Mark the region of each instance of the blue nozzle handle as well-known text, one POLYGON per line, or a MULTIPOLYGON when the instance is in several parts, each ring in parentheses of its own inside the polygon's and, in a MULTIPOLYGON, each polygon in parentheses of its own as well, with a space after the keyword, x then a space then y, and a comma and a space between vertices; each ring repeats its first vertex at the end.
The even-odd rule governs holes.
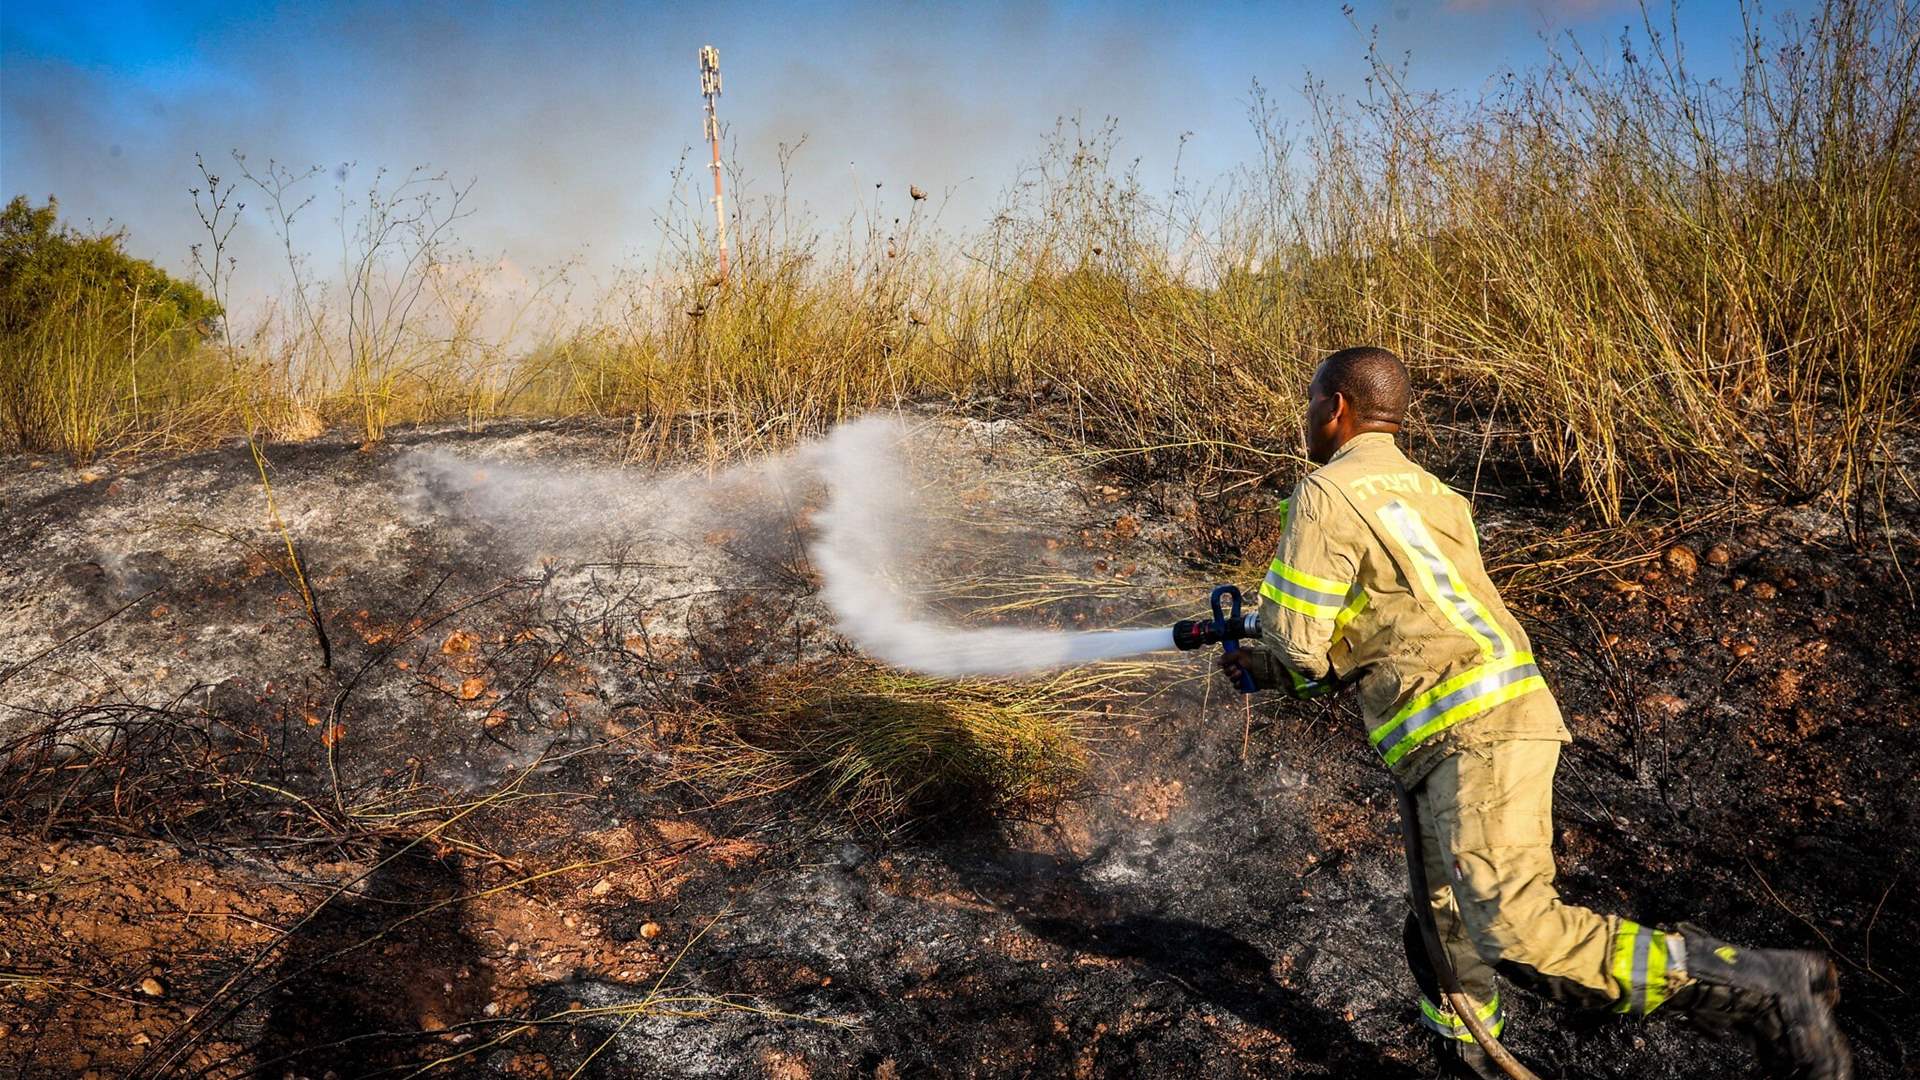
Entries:
MULTIPOLYGON (((1214 632, 1220 638, 1223 651, 1227 654, 1234 654, 1239 648, 1237 640, 1229 634, 1229 626, 1241 622, 1242 594, 1236 585, 1222 584, 1213 589, 1210 598, 1214 632), (1230 608, 1223 608, 1223 599, 1230 602, 1230 608)), ((1243 669, 1238 674, 1237 687, 1242 694, 1252 694, 1257 688, 1251 675, 1243 669)))

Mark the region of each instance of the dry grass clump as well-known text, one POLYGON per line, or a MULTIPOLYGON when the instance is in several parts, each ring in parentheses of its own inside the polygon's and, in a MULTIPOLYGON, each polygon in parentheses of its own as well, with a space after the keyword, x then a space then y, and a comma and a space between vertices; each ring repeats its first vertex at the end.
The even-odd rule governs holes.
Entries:
POLYGON ((948 682, 861 666, 785 669, 771 674, 722 710, 716 710, 680 754, 680 778, 735 800, 793 791, 844 811, 862 824, 886 830, 934 813, 1033 812, 1071 795, 1085 776, 1087 761, 1083 738, 1092 712, 1086 696, 1097 676, 1064 676, 1036 683, 948 682))

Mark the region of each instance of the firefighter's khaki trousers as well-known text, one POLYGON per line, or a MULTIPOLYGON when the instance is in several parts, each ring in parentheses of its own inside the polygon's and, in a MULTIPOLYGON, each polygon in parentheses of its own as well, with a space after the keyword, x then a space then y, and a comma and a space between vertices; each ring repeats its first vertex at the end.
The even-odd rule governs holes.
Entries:
POLYGON ((1560 743, 1542 740, 1515 740, 1464 749, 1449 756, 1424 779, 1414 793, 1420 814, 1429 896, 1439 931, 1465 990, 1488 1019, 1498 1011, 1493 965, 1563 999, 1591 1006, 1618 1002, 1624 991, 1614 974, 1620 933, 1630 942, 1637 924, 1561 902, 1554 884, 1552 793, 1560 743))

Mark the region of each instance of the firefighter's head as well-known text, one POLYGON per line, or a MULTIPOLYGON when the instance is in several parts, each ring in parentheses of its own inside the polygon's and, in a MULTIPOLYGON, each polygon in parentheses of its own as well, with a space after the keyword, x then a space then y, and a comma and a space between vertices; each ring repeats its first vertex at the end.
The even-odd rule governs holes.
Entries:
POLYGON ((1309 460, 1324 465, 1349 439, 1366 432, 1399 432, 1410 399, 1410 380, 1406 367, 1394 353, 1378 347, 1363 346, 1336 351, 1320 363, 1310 384, 1305 431, 1309 460))

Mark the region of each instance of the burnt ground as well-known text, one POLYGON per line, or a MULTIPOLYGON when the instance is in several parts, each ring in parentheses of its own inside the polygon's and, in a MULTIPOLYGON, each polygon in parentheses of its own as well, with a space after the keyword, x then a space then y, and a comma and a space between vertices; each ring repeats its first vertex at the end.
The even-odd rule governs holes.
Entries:
MULTIPOLYGON (((1427 1076, 1399 943, 1404 887, 1392 795, 1348 705, 1259 701, 1249 714, 1190 657, 1115 674, 1083 793, 1047 814, 999 818, 960 805, 902 832, 877 833, 799 791, 735 798, 682 767, 702 715, 794 663, 843 662, 804 559, 805 509, 748 487, 672 488, 631 506, 499 516, 420 476, 414 451, 430 447, 491 469, 534 460, 586 471, 620 459, 620 431, 589 424, 501 424, 478 430, 412 430, 370 449, 333 440, 269 447, 276 497, 312 573, 332 661, 324 668, 245 446, 82 472, 26 457, 0 464, 0 815, 0 1071, 33 1076, 807 1076, 1010 1075, 1427 1076)), ((1736 942, 1830 949, 1843 971, 1842 1015, 1867 1078, 1913 1074, 1919 934, 1920 617, 1898 562, 1916 563, 1911 533, 1848 541, 1840 525, 1807 511, 1723 515, 1678 533, 1613 533, 1597 548, 1577 515, 1535 505, 1521 484, 1483 500, 1483 538, 1576 733, 1557 783, 1561 887, 1569 900, 1659 923, 1693 920, 1736 942)), ((1189 552, 1196 522, 1164 493, 1123 488, 1052 455, 1017 424, 937 419, 929 436, 967 526, 926 588, 973 620, 1076 626, 1158 623, 1193 611, 1212 575, 1189 552)), ((1744 1078, 1751 1056, 1665 1024, 1586 1016, 1513 992, 1507 1043, 1546 1076, 1744 1078)))

